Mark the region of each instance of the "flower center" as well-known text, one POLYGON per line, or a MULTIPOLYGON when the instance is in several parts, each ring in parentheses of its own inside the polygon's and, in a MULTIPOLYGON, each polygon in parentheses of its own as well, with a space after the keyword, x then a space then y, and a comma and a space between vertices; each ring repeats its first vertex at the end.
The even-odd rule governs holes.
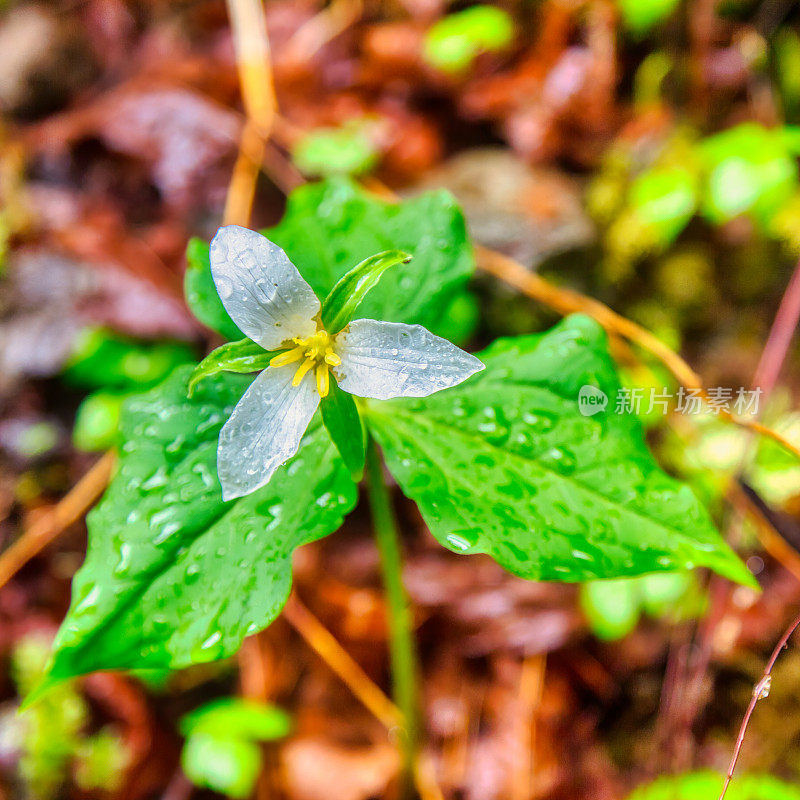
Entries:
POLYGON ((316 333, 311 336, 304 338, 296 337, 291 340, 296 346, 280 354, 271 359, 270 366, 278 367, 297 362, 301 362, 292 380, 292 386, 298 386, 309 371, 314 370, 318 392, 321 398, 328 396, 330 383, 329 367, 341 365, 341 359, 334 352, 330 335, 323 329, 318 329, 316 333))

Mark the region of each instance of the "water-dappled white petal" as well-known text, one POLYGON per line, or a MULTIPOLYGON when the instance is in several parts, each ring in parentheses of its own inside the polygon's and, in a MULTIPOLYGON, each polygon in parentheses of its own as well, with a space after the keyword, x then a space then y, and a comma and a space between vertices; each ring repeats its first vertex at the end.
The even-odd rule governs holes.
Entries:
POLYGON ((236 225, 229 225, 219 229, 210 246, 211 272, 222 303, 232 319, 247 336, 267 350, 276 349, 284 342, 292 338, 312 335, 317 328, 313 318, 320 311, 320 303, 313 291, 281 248, 256 232, 236 225))
POLYGON ((382 400, 398 397, 423 397, 456 385, 484 368, 482 362, 441 337, 436 336, 420 325, 360 319, 352 322, 335 337, 335 351, 342 361, 342 365, 332 368, 339 387, 357 396, 382 400))
POLYGON ((217 455, 217 469, 223 492, 223 499, 227 501, 254 491, 267 483, 277 468, 297 452, 300 441, 319 403, 319 399, 313 375, 307 375, 297 387, 291 384, 297 367, 292 364, 282 367, 271 367, 260 373, 242 397, 220 432, 217 455))

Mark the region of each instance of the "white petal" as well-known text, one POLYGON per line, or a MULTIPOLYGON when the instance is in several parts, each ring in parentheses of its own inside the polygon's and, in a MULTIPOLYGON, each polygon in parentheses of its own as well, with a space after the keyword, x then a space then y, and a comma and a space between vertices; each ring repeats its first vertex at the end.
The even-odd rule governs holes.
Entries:
POLYGON ((397 397, 423 397, 456 385, 484 368, 482 362, 441 337, 436 336, 420 325, 360 319, 352 322, 335 337, 334 349, 342 360, 342 364, 332 369, 339 385, 344 390, 357 396, 384 400, 397 397))
POLYGON ((227 501, 251 493, 267 483, 277 468, 297 452, 302 437, 319 403, 319 399, 313 374, 306 375, 299 386, 293 387, 291 383, 297 365, 291 364, 283 367, 269 367, 260 373, 245 393, 220 432, 217 455, 217 468, 222 487, 223 499, 227 501))
POLYGON ((230 225, 219 229, 210 246, 211 272, 222 303, 232 319, 247 336, 267 350, 275 349, 292 337, 312 335, 317 329, 313 317, 320 311, 320 303, 313 291, 281 248, 256 232, 236 225, 230 225))

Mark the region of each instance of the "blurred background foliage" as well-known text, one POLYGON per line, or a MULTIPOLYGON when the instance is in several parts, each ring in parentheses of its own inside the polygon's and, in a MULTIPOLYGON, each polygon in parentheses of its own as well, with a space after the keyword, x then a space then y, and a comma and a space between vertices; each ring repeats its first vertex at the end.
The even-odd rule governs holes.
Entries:
MULTIPOLYGON (((346 175, 408 196, 443 186, 459 200, 475 241, 509 255, 559 288, 580 290, 646 327, 686 358, 708 387, 749 388, 800 251, 800 7, 786 0, 521 0, 487 4, 431 0, 267 0, 265 6, 279 113, 261 164, 251 225, 260 229, 280 220, 286 193, 308 179, 346 175)), ((121 403, 221 342, 195 321, 183 305, 183 272, 191 288, 193 265, 220 222, 244 120, 226 4, 220 0, 49 0, 8 0, 0 15, 0 552, 41 523, 103 450, 114 446, 121 403)), ((711 414, 666 413, 645 403, 638 409, 653 449, 666 468, 690 481, 762 583, 762 594, 709 587, 706 576, 685 573, 570 586, 518 582, 481 557, 461 559, 434 546, 411 504, 400 507, 408 551, 405 578, 414 602, 424 668, 425 726, 436 779, 447 799, 608 798, 699 800, 716 795, 744 707, 772 646, 800 601, 800 466, 786 451, 711 414)), ((68 604, 69 580, 85 553, 85 529, 78 521, 0 588, 0 793, 9 797, 185 800, 215 791, 233 797, 359 800, 392 796, 399 765, 391 738, 282 618, 237 660, 171 675, 100 675, 63 687, 18 717, 19 700, 43 668, 49 641, 68 604)), ((372 679, 385 687, 385 631, 377 562, 360 511, 339 537, 302 548, 295 565, 297 593, 372 679)), ((800 775, 800 682, 796 656, 777 667, 772 697, 758 707, 730 799, 794 798, 800 775)), ((557 314, 478 272, 471 295, 449 308, 441 332, 478 348, 498 336, 543 330, 557 314)), ((798 340, 793 337, 777 386, 761 409, 761 420, 800 447, 798 340)), ((676 393, 678 386, 662 366, 612 339, 624 383, 633 390, 676 393)))

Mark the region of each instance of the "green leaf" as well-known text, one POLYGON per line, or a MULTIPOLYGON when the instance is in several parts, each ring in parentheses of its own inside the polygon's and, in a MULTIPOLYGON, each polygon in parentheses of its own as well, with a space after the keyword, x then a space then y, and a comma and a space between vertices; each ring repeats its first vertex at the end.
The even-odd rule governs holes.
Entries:
POLYGON ((181 756, 181 765, 186 775, 196 786, 208 788, 238 800, 243 800, 252 794, 261 766, 261 752, 259 746, 251 741, 234 738, 219 737, 209 733, 199 733, 190 737, 185 744, 181 756))
POLYGON ((462 347, 470 338, 476 329, 481 317, 481 310, 478 300, 474 295, 464 292, 453 297, 449 304, 442 308, 436 322, 432 325, 431 330, 435 329, 438 335, 462 347))
POLYGON ((125 771, 131 760, 131 752, 125 741, 109 726, 82 741, 76 749, 74 765, 74 773, 75 783, 84 791, 99 790, 106 792, 117 792, 121 787, 125 777, 125 771))
POLYGON ((800 107, 800 37, 795 30, 789 27, 781 27, 775 34, 773 41, 774 55, 776 63, 775 78, 780 88, 781 97, 785 118, 796 120, 798 107, 800 107))
POLYGON ((181 364, 194 361, 196 356, 188 344, 176 342, 143 343, 103 328, 85 328, 78 336, 64 371, 64 378, 72 383, 93 388, 142 389, 155 385, 181 364))
POLYGON ((462 214, 452 197, 445 191, 431 192, 400 203, 386 202, 341 178, 300 187, 291 194, 285 216, 279 225, 263 232, 268 238, 283 248, 319 297, 325 298, 338 280, 355 265, 379 251, 397 250, 412 254, 413 260, 405 269, 388 271, 359 308, 359 314, 367 318, 423 324, 436 333, 442 309, 457 295, 462 294, 475 268, 462 214))
MULTIPOLYGON (((683 775, 662 777, 647 785, 638 788, 628 796, 628 800, 716 800, 722 788, 723 774, 707 771, 702 771, 683 775)), ((750 775, 737 773, 728 790, 727 800, 800 800, 800 788, 767 775, 750 775)))
POLYGON ((285 737, 290 732, 291 722, 287 714, 272 705, 234 698, 224 698, 210 702, 185 716, 180 721, 181 732, 187 739, 182 754, 182 765, 187 775, 196 785, 208 787, 232 797, 245 798, 251 793, 260 768, 261 756, 256 743, 285 737))
POLYGON ((652 573, 633 578, 624 578, 586 582, 580 586, 580 604, 593 631, 598 638, 609 641, 622 638, 633 630, 643 611, 652 617, 665 619, 671 623, 701 615, 703 608, 704 598, 694 575, 687 571, 652 573))
POLYGON ((486 552, 512 573, 529 579, 579 581, 706 566, 734 580, 753 585, 753 577, 718 534, 708 514, 689 488, 662 472, 644 444, 641 425, 634 415, 614 413, 619 384, 602 329, 589 318, 575 315, 546 333, 499 341, 479 356, 487 368, 459 386, 427 397, 365 404, 365 421, 383 449, 387 463, 404 492, 415 501, 435 537, 451 550, 467 553, 486 552), (606 398, 603 404, 579 405, 579 398, 588 393, 606 398))
POLYGON ((766 226, 798 189, 798 168, 794 157, 788 149, 785 129, 768 129, 754 123, 744 123, 705 139, 699 149, 709 174, 702 213, 714 224, 723 223, 748 212, 761 226, 766 226))
POLYGON ((184 279, 184 292, 187 304, 196 318, 205 325, 218 333, 229 341, 241 340, 245 336, 231 319, 220 300, 211 274, 209 250, 209 244, 201 239, 193 237, 188 244, 186 253, 187 267, 184 279))
POLYGON ((252 340, 246 338, 239 341, 227 343, 215 349, 195 367, 188 384, 188 394, 192 395, 198 383, 203 379, 221 372, 246 373, 258 372, 268 367, 271 359, 275 356, 275 352, 266 351, 252 340))
POLYGON ((118 437, 119 423, 123 403, 130 396, 130 392, 101 391, 93 393, 86 397, 78 408, 72 433, 73 443, 77 449, 87 452, 97 452, 116 446, 118 437))
POLYGON ((636 579, 630 578, 619 578, 609 580, 589 581, 582 584, 580 588, 580 605, 594 634, 603 641, 613 641, 623 638, 635 628, 639 620, 641 600, 636 579))
POLYGON ((680 0, 617 0, 625 27, 637 37, 642 37, 652 28, 672 15, 677 8, 680 0))
POLYGON ((192 367, 184 367, 149 393, 131 398, 124 407, 121 428, 123 442, 116 474, 100 505, 88 516, 89 542, 87 560, 73 581, 72 605, 56 639, 48 682, 103 669, 150 669, 177 668, 234 654, 244 637, 265 628, 276 616, 287 598, 291 582, 291 560, 293 549, 333 532, 356 503, 356 488, 318 418, 312 422, 297 455, 277 471, 268 485, 245 497, 224 504, 216 471, 216 453, 219 430, 250 381, 246 377, 226 374, 210 377, 199 386, 191 399, 185 395, 192 367))
POLYGON ((180 723, 180 731, 185 737, 200 732, 215 734, 219 737, 248 739, 256 741, 269 741, 287 736, 291 728, 291 721, 288 715, 280 709, 268 704, 236 698, 222 698, 208 703, 184 716, 180 723))
POLYGON ((481 52, 493 52, 503 50, 512 42, 514 34, 514 23, 512 17, 505 11, 494 6, 484 5, 477 5, 449 15, 434 23, 426 33, 423 48, 423 56, 430 65, 447 72, 458 73, 467 69, 481 52))
POLYGON ((672 243, 688 223, 693 216, 699 200, 699 182, 693 171, 679 166, 670 166, 651 169, 644 172, 634 181, 629 191, 629 202, 640 220, 652 228, 658 242, 662 246, 672 243))
POLYGON ((674 612, 682 611, 681 606, 686 606, 686 599, 698 593, 695 578, 691 573, 683 571, 648 575, 643 577, 639 586, 642 599, 642 609, 649 615, 656 618, 667 616, 674 612))
POLYGON ((320 128, 313 130, 302 136, 292 149, 292 159, 297 167, 307 176, 347 175, 357 175, 370 171, 379 161, 379 152, 370 133, 370 120, 350 120, 340 128, 320 128))
POLYGON ((363 473, 366 455, 364 431, 353 396, 339 388, 334 378, 331 376, 329 395, 321 401, 322 418, 326 428, 355 481, 360 479, 363 473))
POLYGON ((370 256, 354 267, 338 280, 321 305, 321 320, 326 330, 332 335, 336 334, 352 320, 356 310, 371 290, 375 288, 386 270, 399 263, 408 263, 412 258, 409 254, 395 250, 389 250, 370 256))

